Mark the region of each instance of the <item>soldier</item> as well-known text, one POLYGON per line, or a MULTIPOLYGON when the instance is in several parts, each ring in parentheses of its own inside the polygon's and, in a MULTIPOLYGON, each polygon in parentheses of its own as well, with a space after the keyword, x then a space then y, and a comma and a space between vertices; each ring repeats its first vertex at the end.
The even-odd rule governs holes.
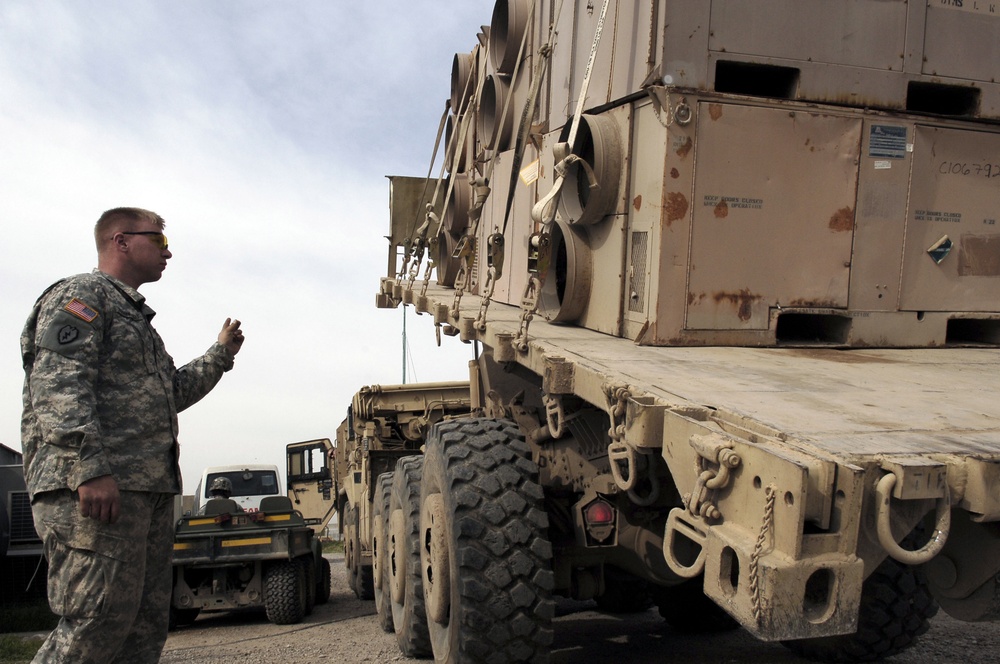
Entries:
MULTIPOLYGON (((209 489, 209 501, 200 507, 198 511, 198 515, 205 515, 208 510, 208 504, 214 500, 218 499, 227 500, 231 497, 233 490, 232 482, 227 477, 216 477, 212 482, 209 489)), ((238 512, 245 512, 241 505, 236 504, 234 509, 238 512)))
POLYGON ((151 322, 154 313, 137 290, 142 284, 159 280, 171 254, 160 215, 137 208, 116 208, 103 213, 95 228, 99 264, 95 271, 61 280, 45 291, 35 304, 21 336, 21 346, 25 375, 22 426, 25 474, 35 520, 49 564, 48 593, 51 609, 62 618, 36 655, 34 662, 157 662, 166 639, 172 582, 173 496, 181 491, 177 413, 203 398, 229 369, 244 340, 239 321, 227 318, 216 341, 204 355, 177 369, 151 322))
POLYGON ((209 489, 209 494, 211 498, 219 498, 228 499, 232 494, 232 483, 227 477, 216 477, 213 481, 209 489))

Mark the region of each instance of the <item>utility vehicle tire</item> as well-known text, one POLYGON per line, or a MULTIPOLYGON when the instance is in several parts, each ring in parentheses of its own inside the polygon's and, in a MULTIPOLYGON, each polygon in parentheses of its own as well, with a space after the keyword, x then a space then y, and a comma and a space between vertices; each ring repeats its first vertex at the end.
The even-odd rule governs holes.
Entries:
POLYGON ((601 611, 619 614, 639 613, 648 610, 653 604, 647 584, 640 579, 615 567, 606 565, 604 569, 605 587, 605 593, 595 598, 598 607, 601 611))
POLYGON ((330 561, 324 557, 320 557, 319 568, 317 577, 316 600, 316 604, 321 605, 328 603, 331 593, 331 568, 330 561))
POLYGON ((306 600, 306 592, 303 566, 296 561, 283 561, 268 565, 264 577, 264 604, 267 617, 269 621, 275 624, 293 624, 301 622, 305 616, 306 600))
POLYGON ((678 631, 691 634, 709 634, 735 630, 740 624, 731 616, 703 593, 703 578, 699 577, 674 586, 653 588, 653 599, 658 608, 660 614, 671 627, 678 631))
POLYGON ((421 495, 421 560, 428 622, 435 661, 461 664, 476 662, 549 662, 552 641, 553 599, 552 547, 547 538, 548 518, 543 506, 543 491, 538 482, 538 469, 515 423, 483 419, 461 419, 434 425, 426 444, 421 495))
POLYGON ((387 633, 394 633, 391 599, 388 576, 388 553, 387 541, 393 473, 384 473, 378 476, 374 498, 372 531, 373 535, 372 546, 374 597, 379 626, 387 633))
POLYGON ((858 630, 853 634, 783 642, 785 646, 800 656, 815 660, 829 662, 859 662, 876 661, 899 653, 914 644, 917 638, 928 630, 930 618, 937 613, 938 607, 929 590, 922 570, 902 564, 891 558, 887 558, 863 584, 858 619, 858 630))
POLYGON ((393 477, 390 498, 390 533, 388 537, 388 576, 392 619, 398 645, 403 654, 408 657, 427 656, 431 652, 421 579, 419 534, 420 504, 420 486, 423 458, 418 455, 398 459, 393 477))

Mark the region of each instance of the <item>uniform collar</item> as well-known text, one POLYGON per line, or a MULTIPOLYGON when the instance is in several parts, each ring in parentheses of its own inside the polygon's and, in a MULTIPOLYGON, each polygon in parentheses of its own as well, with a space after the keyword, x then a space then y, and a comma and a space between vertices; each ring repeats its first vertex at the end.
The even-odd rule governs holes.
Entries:
POLYGON ((151 320, 156 312, 145 304, 146 298, 134 288, 112 276, 95 268, 92 273, 104 278, 108 281, 128 300, 130 304, 144 315, 147 320, 151 320))

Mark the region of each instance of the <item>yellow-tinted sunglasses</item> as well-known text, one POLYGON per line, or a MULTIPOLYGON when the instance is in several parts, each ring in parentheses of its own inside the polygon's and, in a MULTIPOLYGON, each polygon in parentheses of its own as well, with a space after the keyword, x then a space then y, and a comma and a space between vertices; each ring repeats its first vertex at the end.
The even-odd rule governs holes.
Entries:
POLYGON ((166 236, 161 232, 152 231, 130 232, 124 232, 123 230, 122 234, 129 235, 142 235, 149 236, 151 240, 155 244, 162 250, 168 250, 168 241, 166 236))

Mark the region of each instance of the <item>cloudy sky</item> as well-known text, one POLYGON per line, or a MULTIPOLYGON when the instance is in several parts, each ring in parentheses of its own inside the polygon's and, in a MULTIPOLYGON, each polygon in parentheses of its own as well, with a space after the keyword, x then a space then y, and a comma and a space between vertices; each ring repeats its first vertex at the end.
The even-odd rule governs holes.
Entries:
MULTIPOLYGON (((366 3, 329 0, 3 0, 0 9, 0 279, 4 305, 0 329, 0 443, 20 450, 19 425, 23 376, 18 347, 19 332, 35 299, 52 281, 96 266, 92 227, 102 210, 127 204, 151 209, 164 216, 173 257, 161 281, 141 288, 158 315, 154 322, 179 366, 206 350, 227 316, 242 319, 247 340, 234 369, 205 400, 181 414, 182 470, 190 493, 203 466, 247 462, 284 464, 284 444, 319 437, 333 438, 353 393, 364 384, 402 382, 402 310, 376 310, 373 300, 387 261, 387 175, 425 175, 442 109, 449 92, 452 56, 472 49, 479 26, 489 24, 494 0, 374 0, 366 3)), ((430 318, 406 313, 410 358, 406 382, 464 379, 471 348, 453 340, 437 349, 430 318)))

